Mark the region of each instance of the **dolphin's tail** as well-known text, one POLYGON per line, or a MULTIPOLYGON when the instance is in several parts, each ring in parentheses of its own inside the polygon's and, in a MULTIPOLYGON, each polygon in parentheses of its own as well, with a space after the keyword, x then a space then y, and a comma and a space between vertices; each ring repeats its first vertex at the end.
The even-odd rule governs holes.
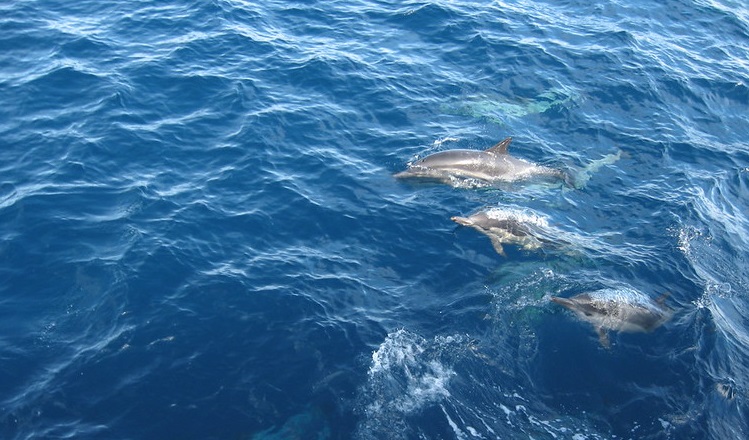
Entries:
POLYGON ((599 159, 592 161, 579 171, 574 173, 566 173, 564 180, 567 185, 576 189, 581 189, 585 187, 593 174, 595 174, 601 167, 611 165, 618 161, 622 156, 622 151, 617 149, 617 152, 613 154, 609 154, 599 159))
POLYGON ((578 180, 574 173, 567 172, 563 172, 562 174, 562 178, 565 184, 566 185, 570 188, 577 189, 583 188, 578 186, 578 180))

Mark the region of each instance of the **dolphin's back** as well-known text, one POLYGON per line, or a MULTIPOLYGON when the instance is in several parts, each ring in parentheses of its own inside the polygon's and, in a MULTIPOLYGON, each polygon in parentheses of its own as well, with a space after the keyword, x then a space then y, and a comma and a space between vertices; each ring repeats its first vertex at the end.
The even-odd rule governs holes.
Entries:
POLYGON ((428 156, 416 162, 414 166, 434 168, 453 168, 463 166, 478 166, 488 159, 489 154, 480 151, 472 150, 459 149, 457 150, 449 150, 436 153, 428 156))
POLYGON ((523 237, 531 235, 530 229, 527 226, 515 219, 498 219, 488 218, 482 225, 483 228, 488 230, 497 229, 506 231, 514 236, 523 237))
POLYGON ((585 293, 569 298, 552 297, 551 300, 573 311, 581 318, 601 328, 623 331, 651 331, 658 327, 670 318, 671 313, 669 309, 630 289, 603 289, 592 294, 585 293))
POLYGON ((635 328, 639 328, 647 332, 653 331, 654 329, 658 327, 667 319, 668 315, 666 312, 643 307, 641 307, 635 310, 632 310, 631 316, 626 320, 635 328))
POLYGON ((396 178, 426 178, 435 179, 449 183, 453 183, 455 179, 474 179, 491 184, 505 182, 512 182, 537 178, 555 181, 562 180, 566 181, 564 173, 558 170, 535 164, 520 158, 511 156, 506 150, 512 138, 507 138, 496 145, 484 151, 463 149, 448 150, 432 154, 411 164, 407 170, 396 174, 396 178))

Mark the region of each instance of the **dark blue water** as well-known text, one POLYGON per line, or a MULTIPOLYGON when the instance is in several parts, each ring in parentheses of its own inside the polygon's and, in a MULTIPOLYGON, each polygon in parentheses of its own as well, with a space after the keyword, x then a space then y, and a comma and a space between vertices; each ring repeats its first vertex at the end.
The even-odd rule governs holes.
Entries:
POLYGON ((749 7, 737 0, 603 2, 563 1, 460 2, 310 1, 90 1, 25 0, 0 3, 0 437, 6 439, 483 439, 504 438, 567 439, 733 439, 749 437, 749 145, 749 7), (425 154, 453 148, 482 149, 513 135, 511 153, 539 164, 578 171, 587 183, 580 189, 519 184, 509 188, 467 188, 399 181, 391 176, 425 154), (665 293, 674 317, 651 333, 610 333, 611 348, 603 348, 593 327, 548 299, 618 286, 655 299, 665 293), (533 213, 579 245, 575 252, 538 252, 507 246, 507 257, 499 257, 486 237, 449 219, 481 209, 507 207, 533 213))

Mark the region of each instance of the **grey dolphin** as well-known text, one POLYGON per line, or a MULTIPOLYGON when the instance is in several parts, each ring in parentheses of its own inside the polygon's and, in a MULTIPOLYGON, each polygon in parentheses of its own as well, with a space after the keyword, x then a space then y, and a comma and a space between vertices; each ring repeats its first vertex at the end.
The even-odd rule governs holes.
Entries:
POLYGON ((508 147, 513 138, 509 137, 485 151, 458 149, 439 152, 428 156, 410 165, 406 171, 395 174, 395 178, 422 178, 431 179, 450 184, 454 183, 454 179, 474 179, 489 184, 507 183, 538 178, 556 181, 563 181, 570 186, 575 186, 571 176, 559 170, 535 164, 526 160, 509 155, 508 147))
POLYGON ((471 227, 488 236, 497 254, 507 257, 502 244, 513 244, 530 251, 538 249, 551 241, 541 236, 540 229, 547 225, 545 221, 539 217, 508 210, 493 209, 474 213, 468 217, 453 216, 451 220, 461 225, 471 227))
POLYGON ((451 102, 441 106, 442 111, 448 114, 473 117, 486 120, 505 127, 510 119, 523 117, 527 115, 543 113, 553 108, 563 107, 579 99, 577 94, 567 89, 554 88, 545 92, 532 99, 524 99, 515 97, 509 98, 501 96, 483 95, 468 96, 460 98, 460 102, 451 102))
POLYGON ((577 317, 593 325, 598 334, 600 343, 607 348, 611 347, 608 336, 608 330, 626 332, 650 332, 662 325, 672 317, 672 310, 665 306, 664 302, 667 295, 662 296, 658 301, 654 301, 645 295, 631 289, 602 289, 597 291, 579 294, 569 298, 551 297, 551 301, 561 305, 574 312, 577 317))

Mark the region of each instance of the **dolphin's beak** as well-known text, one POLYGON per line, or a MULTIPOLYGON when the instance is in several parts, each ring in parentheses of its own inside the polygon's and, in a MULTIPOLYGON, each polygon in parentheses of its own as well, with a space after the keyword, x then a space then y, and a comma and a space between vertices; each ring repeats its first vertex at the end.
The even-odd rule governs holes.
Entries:
POLYGON ((397 173, 393 175, 395 178, 400 179, 406 179, 410 178, 419 177, 420 176, 418 172, 413 168, 410 167, 405 170, 397 173))
POLYGON ((454 217, 451 217, 451 220, 461 225, 466 226, 471 226, 473 225, 471 221, 468 218, 456 216, 452 216, 454 217))
POLYGON ((573 306, 573 302, 567 298, 557 297, 552 296, 550 299, 553 302, 561 305, 568 308, 572 308, 573 306))

